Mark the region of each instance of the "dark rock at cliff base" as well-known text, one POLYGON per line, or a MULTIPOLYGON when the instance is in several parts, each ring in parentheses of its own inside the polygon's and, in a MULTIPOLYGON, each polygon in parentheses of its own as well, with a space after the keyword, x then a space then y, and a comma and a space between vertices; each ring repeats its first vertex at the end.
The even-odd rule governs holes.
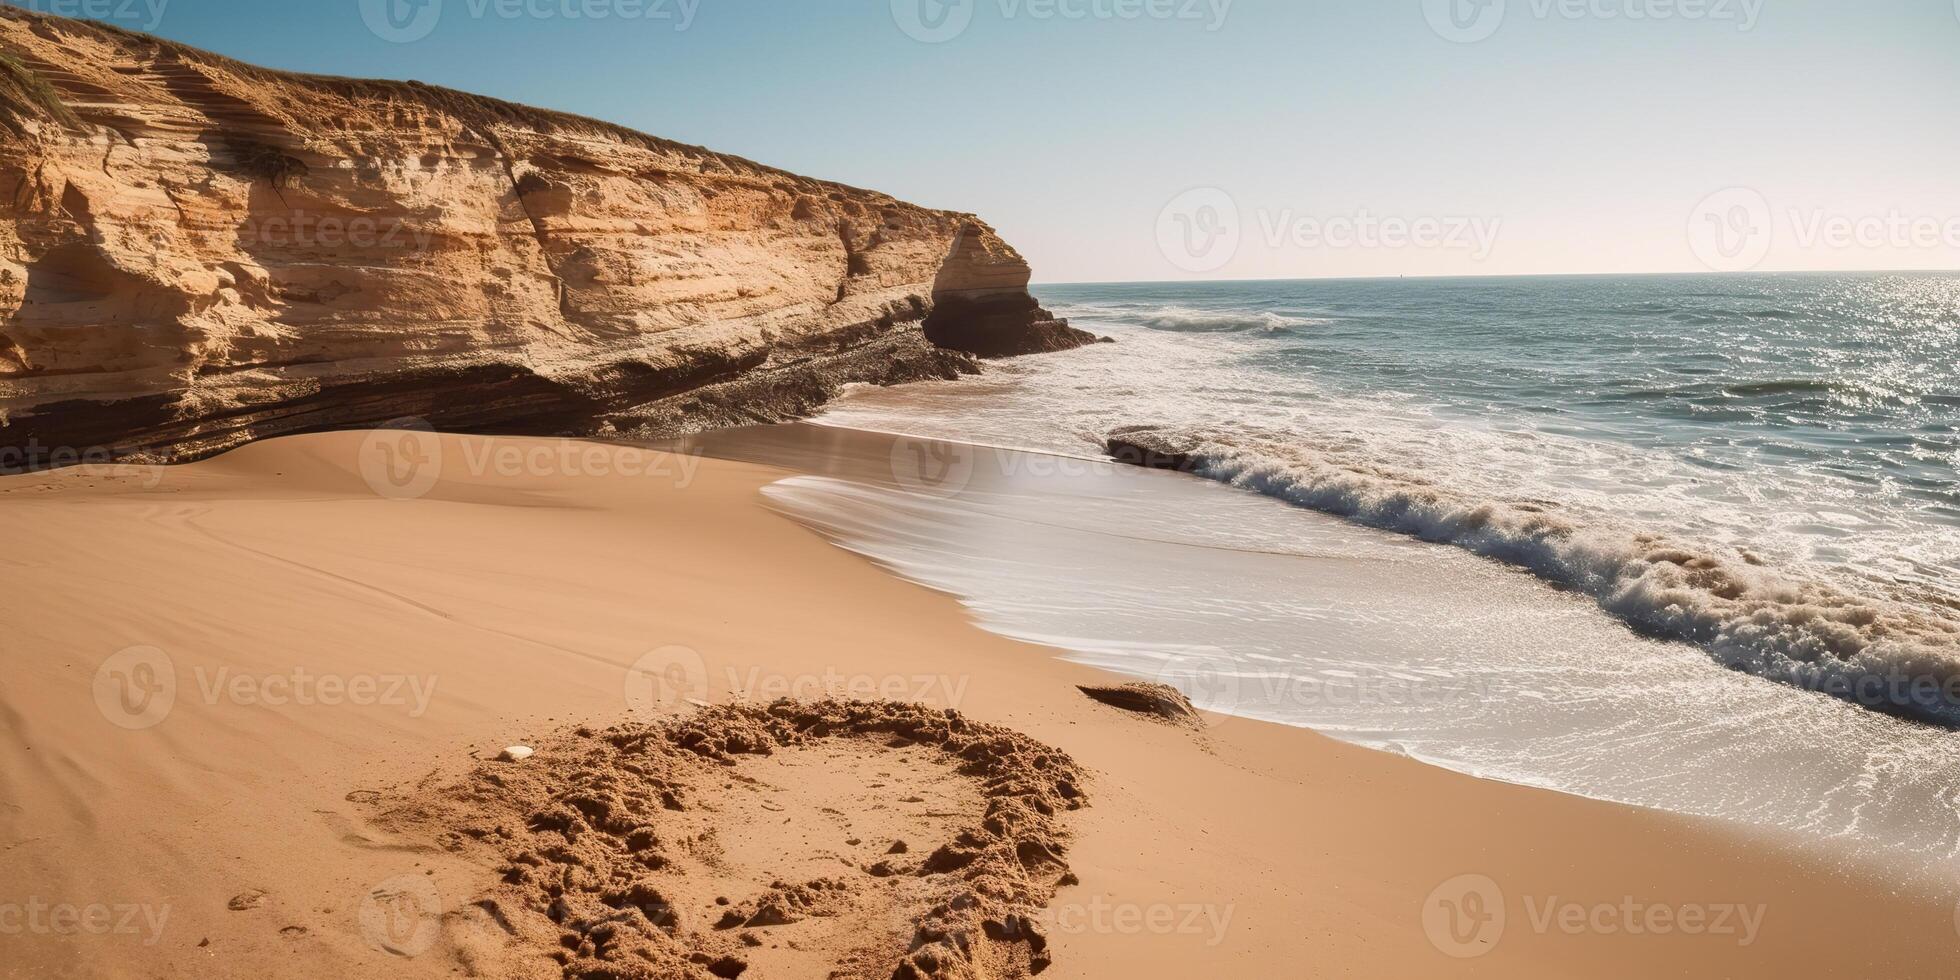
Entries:
POLYGON ((1097 336, 1072 327, 1043 308, 1028 291, 1032 271, 1022 257, 982 225, 963 226, 936 277, 932 297, 932 308, 923 325, 926 338, 939 347, 987 358, 996 358, 1062 351, 1098 342, 1097 336))
POLYGON ((664 439, 690 435, 724 427, 779 423, 810 417, 848 384, 856 383, 886 386, 926 380, 955 380, 981 372, 973 355, 934 346, 916 329, 900 328, 883 337, 834 351, 792 359, 780 366, 762 365, 742 375, 656 400, 607 417, 614 431, 641 439, 664 439))
POLYGON ((977 300, 952 296, 940 298, 925 323, 925 336, 937 346, 986 358, 997 358, 1063 351, 1099 342, 1098 336, 1069 325, 1039 306, 1032 296, 1024 294, 977 300))
POLYGON ((1107 436, 1106 451, 1116 462, 1139 467, 1193 473, 1201 464, 1197 445, 1149 428, 1120 429, 1107 436))

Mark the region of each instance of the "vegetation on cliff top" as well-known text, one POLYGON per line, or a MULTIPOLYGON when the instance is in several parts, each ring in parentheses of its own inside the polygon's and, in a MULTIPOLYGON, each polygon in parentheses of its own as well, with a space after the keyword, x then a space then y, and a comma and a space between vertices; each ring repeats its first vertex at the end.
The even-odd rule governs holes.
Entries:
POLYGON ((62 100, 53 87, 37 73, 9 55, 0 52, 0 110, 0 123, 18 136, 27 135, 24 122, 30 120, 52 121, 67 127, 80 128, 81 121, 62 100))
POLYGON ((706 170, 718 167, 796 182, 811 187, 830 188, 878 197, 887 196, 874 191, 806 177, 740 157, 655 136, 628 127, 588 117, 506 101, 411 80, 360 79, 268 69, 194 47, 100 21, 82 20, 32 11, 0 1, 0 19, 12 19, 156 53, 188 63, 225 72, 247 80, 305 87, 345 99, 415 103, 444 113, 494 141, 490 126, 501 125, 548 133, 577 133, 609 138, 656 152, 677 154, 699 162, 706 170))

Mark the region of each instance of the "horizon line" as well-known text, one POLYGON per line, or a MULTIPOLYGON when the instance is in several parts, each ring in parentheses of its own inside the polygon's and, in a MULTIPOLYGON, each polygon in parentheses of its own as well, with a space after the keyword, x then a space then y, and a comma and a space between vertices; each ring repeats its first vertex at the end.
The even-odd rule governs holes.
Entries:
POLYGON ((1326 276, 1136 280, 1031 280, 1029 286, 1152 285, 1187 285, 1211 283, 1227 284, 1420 280, 1427 281, 1668 277, 1725 277, 1895 275, 1960 275, 1960 269, 1845 269, 1839 270, 1786 269, 1724 272, 1710 270, 1688 271, 1519 273, 1506 274, 1326 276))

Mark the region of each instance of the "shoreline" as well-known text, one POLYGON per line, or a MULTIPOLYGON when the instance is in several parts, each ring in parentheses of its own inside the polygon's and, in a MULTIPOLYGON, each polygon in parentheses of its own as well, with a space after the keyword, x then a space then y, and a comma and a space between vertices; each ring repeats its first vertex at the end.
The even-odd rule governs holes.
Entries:
POLYGON ((1467 551, 1364 526, 1219 482, 1077 456, 822 425, 728 430, 695 444, 730 458, 793 463, 813 473, 766 489, 773 506, 902 577, 957 597, 981 625, 996 633, 1057 650, 1066 659, 1177 686, 1211 710, 1292 725, 1471 776, 1674 813, 1753 822, 1763 833, 1833 842, 1826 859, 1845 865, 1883 866, 1900 876, 1939 882, 1952 862, 1924 857, 1951 851, 1950 826, 1918 815, 1942 806, 1949 772, 1946 732, 1725 668, 1700 647, 1641 635, 1588 598, 1467 551), (1899 798, 1873 805, 1839 790, 1867 780, 1899 798), (894 475, 922 461, 945 472, 938 481, 894 475), (1894 761, 1876 773, 1874 753, 1894 761))
POLYGON ((281 438, 162 473, 108 467, 0 479, 12 550, 5 586, 28 612, 16 626, 16 670, 0 689, 7 720, 0 878, 49 902, 168 909, 159 937, 0 935, 20 975, 336 975, 383 968, 402 976, 451 974, 447 946, 410 959, 378 952, 363 934, 360 906, 375 883, 423 875, 457 908, 489 883, 494 871, 375 828, 359 805, 363 794, 455 776, 476 757, 577 724, 612 725, 635 710, 622 685, 647 656, 692 650, 710 703, 745 685, 763 694, 841 679, 1004 726, 1066 751, 1091 772, 1093 805, 1078 815, 1070 862, 1083 883, 1057 895, 1053 977, 1138 977, 1252 973, 1527 977, 1872 973, 1937 976, 1960 945, 1949 897, 1912 892, 1877 874, 1841 876, 1797 848, 1729 825, 1479 779, 1279 724, 1219 718, 1201 736, 1092 703, 1074 690, 1111 675, 980 629, 955 598, 902 581, 771 510, 764 488, 826 467, 822 440, 766 465, 707 458, 686 476, 677 457, 588 443, 576 459, 607 459, 606 473, 473 474, 465 453, 556 441, 440 436, 443 472, 416 495, 387 500, 363 474, 369 433, 281 438), (140 728, 114 723, 98 698, 99 664, 136 648, 162 651, 179 680, 168 715, 140 728), (1490 950, 1456 945, 1435 915, 1490 896, 1509 918, 1490 950), (267 697, 299 671, 342 678, 336 704, 316 682, 312 705, 267 697), (1905 945, 1834 940, 1897 933, 1920 939, 1905 945), (1592 917, 1569 933, 1565 908, 1592 917))

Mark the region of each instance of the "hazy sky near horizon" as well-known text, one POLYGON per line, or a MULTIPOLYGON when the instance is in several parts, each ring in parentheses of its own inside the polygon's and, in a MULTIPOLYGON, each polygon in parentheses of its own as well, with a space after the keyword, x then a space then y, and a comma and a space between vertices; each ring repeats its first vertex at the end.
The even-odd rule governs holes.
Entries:
POLYGON ((1960 0, 924 0, 14 0, 35 9, 88 14, 269 66, 335 74, 411 78, 598 117, 797 171, 985 216, 1029 257, 1042 281, 1848 269, 1960 269, 1960 0))

